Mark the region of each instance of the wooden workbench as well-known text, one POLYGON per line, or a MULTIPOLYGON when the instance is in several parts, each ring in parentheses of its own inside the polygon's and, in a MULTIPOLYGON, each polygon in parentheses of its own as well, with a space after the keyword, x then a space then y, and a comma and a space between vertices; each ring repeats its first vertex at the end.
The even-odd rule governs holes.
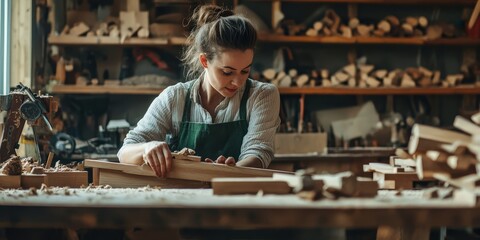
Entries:
POLYGON ((48 195, 39 191, 38 196, 27 196, 28 190, 0 190, 0 228, 10 227, 51 228, 131 228, 135 227, 146 228, 180 228, 261 229, 337 227, 358 228, 374 227, 384 225, 399 227, 410 227, 423 228, 447 226, 453 227, 472 226, 480 226, 480 208, 467 203, 453 202, 453 200, 427 200, 420 197, 421 193, 410 196, 399 197, 392 194, 381 194, 374 199, 345 199, 310 202, 303 200, 294 195, 275 195, 255 196, 251 195, 229 196, 214 196, 211 189, 96 189, 92 191, 77 189, 70 189, 70 195, 48 195))

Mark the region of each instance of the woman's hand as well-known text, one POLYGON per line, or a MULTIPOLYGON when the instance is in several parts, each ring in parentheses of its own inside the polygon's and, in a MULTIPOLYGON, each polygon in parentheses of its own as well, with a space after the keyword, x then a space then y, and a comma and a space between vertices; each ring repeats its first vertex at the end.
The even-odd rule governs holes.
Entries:
POLYGON ((215 161, 209 158, 207 158, 206 157, 205 162, 210 163, 214 163, 225 164, 229 166, 234 166, 236 165, 236 161, 235 158, 231 157, 226 158, 222 155, 221 154, 215 161))
POLYGON ((168 172, 171 170, 172 162, 172 157, 171 152, 166 142, 156 141, 153 141, 146 143, 144 151, 143 158, 144 162, 150 165, 152 169, 158 177, 166 177, 168 172))

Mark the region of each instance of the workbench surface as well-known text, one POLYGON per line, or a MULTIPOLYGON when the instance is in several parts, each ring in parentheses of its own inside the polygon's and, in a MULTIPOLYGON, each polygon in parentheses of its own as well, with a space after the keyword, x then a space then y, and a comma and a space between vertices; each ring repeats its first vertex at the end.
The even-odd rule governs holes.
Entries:
POLYGON ((404 191, 402 196, 395 196, 394 192, 381 192, 375 199, 353 199, 323 200, 312 202, 300 199, 295 195, 256 195, 214 196, 211 189, 164 189, 140 188, 138 189, 62 189, 51 192, 37 190, 37 195, 29 194, 29 190, 0 190, 0 227, 41 227, 108 228, 154 227, 179 228, 251 228, 255 229, 270 228, 361 227, 373 227, 381 225, 427 227, 449 226, 453 227, 468 226, 480 226, 480 208, 466 202, 460 202, 449 199, 424 199, 421 191, 404 191))

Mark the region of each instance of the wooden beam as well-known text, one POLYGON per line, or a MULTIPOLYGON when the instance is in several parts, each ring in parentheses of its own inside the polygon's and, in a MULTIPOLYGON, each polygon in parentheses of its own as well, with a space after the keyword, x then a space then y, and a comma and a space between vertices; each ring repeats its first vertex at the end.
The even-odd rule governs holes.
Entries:
POLYGON ((28 87, 32 87, 32 70, 31 66, 32 60, 32 18, 33 16, 32 1, 11 1, 12 6, 10 40, 11 44, 10 61, 10 69, 11 74, 10 79, 10 86, 15 87, 21 82, 28 87))
MULTIPOLYGON (((292 173, 283 171, 279 171, 246 167, 234 166, 229 166, 222 164, 199 162, 180 160, 174 160, 173 163, 172 170, 167 174, 167 178, 171 178, 189 180, 210 182, 214 177, 271 177, 275 173, 292 173)), ((100 168, 104 169, 117 170, 130 174, 146 176, 156 176, 149 165, 136 165, 130 164, 109 162, 100 160, 95 160, 85 159, 85 167, 100 168)))
POLYGON ((470 142, 471 137, 465 134, 459 133, 454 131, 446 130, 425 125, 415 124, 412 129, 412 132, 408 148, 410 155, 419 152, 425 152, 429 150, 441 150, 441 144, 446 143, 452 143, 458 140, 466 142, 470 142))

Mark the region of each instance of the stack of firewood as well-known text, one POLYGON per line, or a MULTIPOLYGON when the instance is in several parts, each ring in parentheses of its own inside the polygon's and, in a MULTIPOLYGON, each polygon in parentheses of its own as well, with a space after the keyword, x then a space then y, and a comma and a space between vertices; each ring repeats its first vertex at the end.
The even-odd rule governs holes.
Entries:
POLYGON ((434 178, 461 189, 454 193, 454 197, 459 199, 468 200, 473 203, 477 203, 477 196, 480 191, 477 187, 480 177, 477 172, 477 167, 480 161, 480 112, 471 117, 471 120, 457 116, 453 125, 464 133, 436 128, 418 124, 413 126, 411 137, 408 148, 410 154, 416 154, 417 171, 419 179, 428 178, 434 178))
POLYGON ((464 78, 464 74, 454 74, 448 75, 442 81, 440 70, 432 71, 424 67, 411 67, 404 70, 400 69, 396 69, 391 71, 384 69, 375 69, 374 65, 362 64, 349 64, 332 74, 330 74, 328 69, 312 70, 310 75, 304 74, 298 74, 297 70, 291 68, 287 73, 283 71, 278 72, 271 68, 263 70, 261 78, 266 81, 274 84, 280 87, 288 87, 295 86, 299 87, 308 86, 312 87, 317 86, 329 87, 334 86, 365 87, 378 87, 382 86, 387 87, 418 87, 441 86, 446 87, 459 85, 464 78))
POLYGON ((392 15, 387 16, 379 21, 374 23, 363 23, 357 18, 350 18, 346 24, 342 24, 342 20, 334 10, 330 9, 325 12, 324 16, 321 20, 313 22, 310 26, 304 26, 297 24, 293 21, 285 21, 287 31, 286 32, 287 35, 325 36, 342 36, 348 38, 355 36, 366 37, 424 37, 430 40, 446 37, 452 38, 462 34, 455 28, 454 24, 440 23, 430 24, 428 19, 424 16, 409 16, 402 19, 392 15))

